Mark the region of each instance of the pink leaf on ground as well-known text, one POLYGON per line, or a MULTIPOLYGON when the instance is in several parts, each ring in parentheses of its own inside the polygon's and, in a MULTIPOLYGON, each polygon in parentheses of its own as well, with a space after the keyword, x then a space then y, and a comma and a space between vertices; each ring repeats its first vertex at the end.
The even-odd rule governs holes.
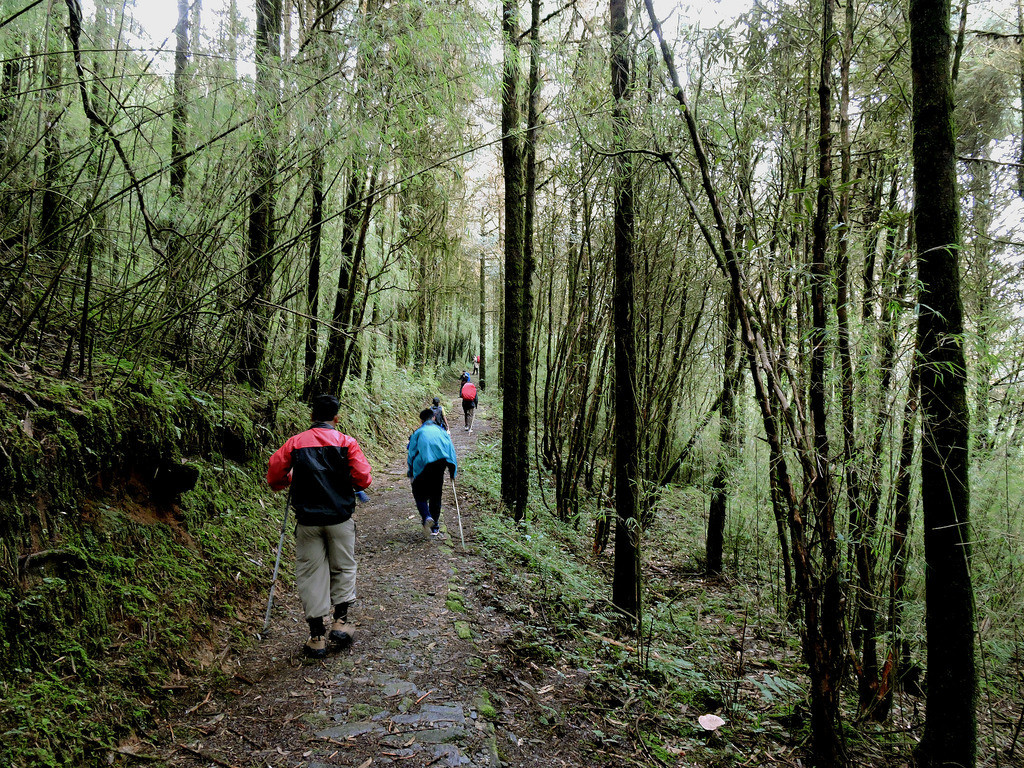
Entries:
POLYGON ((699 717, 698 721, 702 728, 707 731, 715 731, 726 723, 724 720, 716 715, 710 714, 706 714, 699 717))

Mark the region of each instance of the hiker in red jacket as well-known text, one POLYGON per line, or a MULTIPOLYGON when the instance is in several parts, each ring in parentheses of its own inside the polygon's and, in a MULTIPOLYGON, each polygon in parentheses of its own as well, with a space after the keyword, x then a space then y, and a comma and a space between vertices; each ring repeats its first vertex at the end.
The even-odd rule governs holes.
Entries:
POLYGON ((468 381, 462 385, 460 393, 462 399, 465 421, 465 429, 468 433, 472 431, 472 427, 474 411, 478 404, 476 387, 472 382, 468 381))
POLYGON ((312 428, 292 437, 271 457, 266 478, 272 489, 280 490, 291 485, 291 502, 296 517, 296 585, 301 597, 311 636, 303 648, 305 655, 317 659, 326 657, 327 638, 324 616, 334 610, 329 638, 340 646, 350 642, 354 628, 347 622, 349 605, 356 599, 355 523, 352 518, 357 498, 366 501, 364 490, 372 483, 371 469, 357 441, 337 430, 339 403, 333 396, 319 395, 312 402, 312 428))

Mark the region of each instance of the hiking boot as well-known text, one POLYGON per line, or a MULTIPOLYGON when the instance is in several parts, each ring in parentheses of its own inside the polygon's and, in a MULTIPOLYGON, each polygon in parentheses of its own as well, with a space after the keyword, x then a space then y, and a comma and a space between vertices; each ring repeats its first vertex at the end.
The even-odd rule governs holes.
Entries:
POLYGON ((432 538, 439 538, 440 536, 440 532, 439 528, 434 527, 436 528, 432 528, 430 534, 432 538))
POLYGON ((354 631, 354 626, 348 623, 346 619, 339 618, 333 621, 329 635, 329 639, 333 642, 341 646, 345 646, 352 642, 354 631))
POLYGON ((429 535, 431 531, 434 527, 435 523, 432 517, 428 516, 423 520, 423 528, 425 534, 429 535))
POLYGON ((326 644, 326 640, 325 636, 321 635, 316 637, 311 636, 307 641, 303 647, 303 653, 307 658, 316 659, 323 659, 327 656, 326 644))

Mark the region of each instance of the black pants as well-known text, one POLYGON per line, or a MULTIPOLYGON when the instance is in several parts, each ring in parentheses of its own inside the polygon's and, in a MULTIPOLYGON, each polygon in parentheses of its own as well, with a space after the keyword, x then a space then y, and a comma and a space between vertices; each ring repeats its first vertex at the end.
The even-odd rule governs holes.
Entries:
POLYGON ((426 520, 427 512, 436 525, 440 520, 444 476, 447 466, 447 461, 442 458, 425 466, 421 473, 412 480, 412 492, 422 519, 426 520))

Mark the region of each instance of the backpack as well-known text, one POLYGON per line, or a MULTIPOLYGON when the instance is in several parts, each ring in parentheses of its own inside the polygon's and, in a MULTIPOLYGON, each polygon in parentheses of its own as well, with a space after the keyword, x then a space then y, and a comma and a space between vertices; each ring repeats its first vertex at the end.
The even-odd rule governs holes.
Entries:
POLYGON ((461 396, 464 401, 475 401, 477 393, 475 385, 469 382, 468 382, 461 388, 461 396))
POLYGON ((436 406, 432 406, 431 409, 433 413, 433 419, 434 423, 443 428, 445 427, 443 413, 443 408, 440 404, 436 406))

